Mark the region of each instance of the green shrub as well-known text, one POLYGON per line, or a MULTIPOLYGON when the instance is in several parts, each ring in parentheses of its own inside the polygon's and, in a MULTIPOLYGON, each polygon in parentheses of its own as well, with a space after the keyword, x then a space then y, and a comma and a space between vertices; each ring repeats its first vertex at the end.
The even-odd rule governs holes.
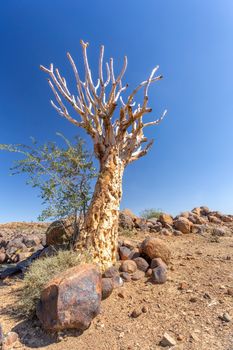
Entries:
POLYGON ((54 277, 60 273, 72 267, 76 266, 81 263, 91 262, 91 257, 88 253, 84 254, 78 254, 77 252, 73 252, 69 250, 70 251, 59 251, 57 255, 36 260, 30 267, 26 273, 24 279, 24 283, 23 287, 19 292, 18 296, 19 300, 19 312, 24 315, 29 316, 35 314, 37 304, 40 298, 41 291, 42 291, 44 286, 54 277))
POLYGON ((146 219, 157 218, 162 214, 162 210, 161 209, 157 209, 151 208, 150 209, 146 209, 141 212, 140 215, 142 217, 146 219))

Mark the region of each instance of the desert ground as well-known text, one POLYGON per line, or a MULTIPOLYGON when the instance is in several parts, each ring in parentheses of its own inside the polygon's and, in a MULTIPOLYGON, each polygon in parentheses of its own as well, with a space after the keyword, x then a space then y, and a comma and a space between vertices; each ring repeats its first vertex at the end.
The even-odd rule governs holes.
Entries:
MULTIPOLYGON (((154 285, 150 283, 146 279, 124 283, 122 287, 115 289, 110 297, 101 303, 101 314, 96 317, 89 328, 81 334, 73 332, 68 332, 57 334, 48 334, 43 331, 37 319, 28 320, 18 314, 17 305, 17 292, 23 285, 22 276, 17 276, 0 281, 0 321, 4 332, 14 331, 18 333, 19 339, 14 345, 13 349, 33 349, 56 350, 70 349, 95 350, 132 350, 136 349, 151 350, 162 349, 160 342, 163 337, 164 333, 168 333, 177 344, 170 348, 178 350, 233 350, 233 234, 217 238, 205 231, 201 234, 185 234, 178 236, 168 236, 160 237, 166 242, 172 253, 172 258, 169 266, 168 279, 166 283, 161 285, 154 285), (137 317, 132 317, 133 310, 139 310, 137 317)), ((139 232, 129 238, 133 241, 140 242, 145 237, 146 233, 139 232)), ((233 224, 228 223, 229 228, 233 231, 233 224)))

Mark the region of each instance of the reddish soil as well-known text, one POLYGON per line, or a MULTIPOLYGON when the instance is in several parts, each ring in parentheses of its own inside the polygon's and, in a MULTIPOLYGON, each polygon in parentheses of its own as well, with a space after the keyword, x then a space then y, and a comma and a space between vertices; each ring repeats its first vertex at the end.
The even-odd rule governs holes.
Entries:
MULTIPOLYGON (((233 235, 216 238, 205 232, 205 235, 190 234, 179 236, 163 237, 172 251, 172 261, 169 268, 168 281, 163 285, 152 285, 146 282, 146 279, 140 281, 125 283, 123 287, 116 289, 108 299, 102 302, 102 312, 92 323, 89 329, 80 335, 72 333, 62 334, 57 337, 46 334, 41 328, 36 319, 30 321, 17 317, 16 295, 17 289, 22 286, 22 281, 18 278, 9 279, 0 285, 0 322, 5 332, 13 330, 19 334, 19 339, 14 348, 21 349, 30 349, 61 350, 65 349, 100 350, 154 350, 163 349, 158 344, 166 331, 178 344, 173 349, 180 350, 233 350, 233 235), (135 319, 131 317, 132 310, 145 306, 145 312, 135 319), (231 322, 225 322, 220 317, 227 312, 231 318, 231 322)), ((140 241, 144 238, 143 234, 139 234, 133 238, 140 241)))

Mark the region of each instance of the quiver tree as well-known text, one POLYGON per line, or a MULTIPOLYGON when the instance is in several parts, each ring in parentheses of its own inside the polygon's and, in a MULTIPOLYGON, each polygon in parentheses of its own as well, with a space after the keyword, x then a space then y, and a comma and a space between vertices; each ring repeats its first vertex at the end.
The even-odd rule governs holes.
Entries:
POLYGON ((103 74, 103 67, 104 45, 100 49, 98 77, 96 85, 94 84, 87 56, 88 43, 81 41, 85 71, 85 81, 81 80, 78 70, 69 52, 67 56, 75 77, 77 91, 72 95, 64 77, 62 77, 58 69, 54 69, 53 64, 48 68, 41 65, 41 69, 49 75, 48 83, 54 94, 56 102, 51 100, 52 105, 60 115, 75 125, 84 129, 89 134, 93 141, 95 155, 99 161, 99 174, 92 199, 85 220, 84 229, 81 235, 79 246, 93 248, 95 259, 104 267, 112 265, 116 259, 116 255, 118 231, 118 217, 119 207, 122 196, 122 179, 124 170, 127 165, 147 154, 153 143, 153 140, 148 140, 144 133, 145 127, 156 125, 162 120, 166 113, 166 110, 160 118, 153 121, 143 122, 143 116, 153 111, 148 105, 148 91, 150 84, 161 79, 161 75, 155 76, 159 66, 155 67, 148 78, 140 84, 123 100, 122 95, 128 86, 121 83, 127 67, 127 59, 125 55, 122 71, 115 77, 112 57, 106 65, 106 80, 103 74), (135 97, 140 90, 143 90, 143 100, 141 105, 134 102, 135 97), (72 107, 80 119, 73 118, 67 108, 67 101, 72 107), (118 107, 119 100, 122 105, 118 107))

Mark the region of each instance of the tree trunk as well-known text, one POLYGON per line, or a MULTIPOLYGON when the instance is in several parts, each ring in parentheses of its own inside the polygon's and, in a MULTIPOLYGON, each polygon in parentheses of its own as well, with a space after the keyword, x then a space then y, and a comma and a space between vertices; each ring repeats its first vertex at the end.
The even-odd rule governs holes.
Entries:
POLYGON ((116 256, 118 240, 118 225, 119 207, 122 195, 122 178, 124 169, 124 165, 118 155, 118 151, 114 148, 106 152, 107 155, 100 160, 100 170, 98 179, 96 183, 94 194, 86 216, 83 230, 80 237, 80 242, 82 247, 93 248, 94 259, 104 268, 111 266, 116 260, 116 256))

